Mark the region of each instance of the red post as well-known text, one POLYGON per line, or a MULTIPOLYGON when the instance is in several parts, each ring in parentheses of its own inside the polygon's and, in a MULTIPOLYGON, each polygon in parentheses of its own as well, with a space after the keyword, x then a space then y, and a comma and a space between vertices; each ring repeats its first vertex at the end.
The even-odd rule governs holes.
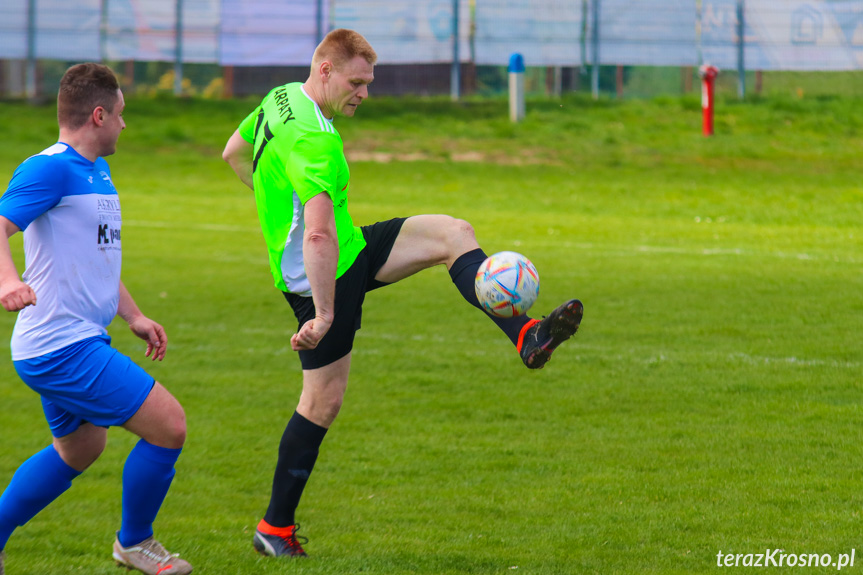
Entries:
POLYGON ((699 69, 699 75, 702 79, 702 98, 703 120, 703 136, 711 136, 714 132, 714 124, 713 120, 714 112, 714 90, 715 80, 718 75, 719 71, 715 66, 703 65, 699 69))

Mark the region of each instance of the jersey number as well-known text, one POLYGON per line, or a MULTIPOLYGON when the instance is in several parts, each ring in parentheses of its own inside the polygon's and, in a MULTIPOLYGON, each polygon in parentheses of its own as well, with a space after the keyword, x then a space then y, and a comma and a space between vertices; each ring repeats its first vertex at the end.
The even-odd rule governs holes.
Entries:
POLYGON ((267 122, 264 121, 264 112, 262 109, 258 115, 254 135, 255 142, 257 141, 259 132, 262 126, 264 131, 263 139, 257 151, 253 160, 253 174, 256 169, 258 162, 261 157, 266 146, 273 137, 272 133, 267 122))

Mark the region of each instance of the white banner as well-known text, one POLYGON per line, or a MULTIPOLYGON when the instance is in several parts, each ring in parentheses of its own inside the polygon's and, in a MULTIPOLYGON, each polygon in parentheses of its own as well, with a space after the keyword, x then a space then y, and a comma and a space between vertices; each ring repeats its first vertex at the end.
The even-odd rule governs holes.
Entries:
MULTIPOLYGON (((66 61, 98 61, 102 59, 102 22, 105 17, 104 55, 107 60, 173 61, 176 57, 176 0, 108 0, 104 15, 102 11, 103 0, 35 0, 36 58, 66 61)), ((217 62, 219 15, 219 0, 182 0, 182 14, 183 34, 182 55, 185 62, 217 62)), ((26 57, 28 25, 27 20, 28 0, 1 0, 0 10, 0 58, 22 59, 26 57)))
MULTIPOLYGON (((378 55, 378 63, 385 64, 451 62, 453 58, 453 0, 353 0, 349 1, 335 2, 333 23, 335 28, 349 28, 358 31, 368 39, 378 55)), ((470 20, 469 4, 467 0, 461 0, 459 14, 459 59, 466 62, 470 56, 468 43, 470 20)))
MULTIPOLYGON (((851 70, 863 68, 863 0, 785 0, 780 3, 773 0, 746 0, 744 16, 744 67, 749 70, 851 70)), ((735 0, 704 0, 702 11, 702 56, 704 61, 725 69, 736 69, 738 64, 738 24, 735 0)))
MULTIPOLYGON (((176 40, 177 0, 110 0, 107 13, 108 33, 106 50, 107 58, 111 60, 174 61, 176 57, 177 44, 176 40)), ((219 0, 182 0, 182 61, 196 63, 216 62, 218 54, 218 30, 220 19, 219 0)))
MULTIPOLYGON (((697 18, 696 5, 693 0, 601 0, 599 16, 599 62, 604 65, 692 66, 698 63, 696 45, 696 26, 697 18)), ((587 41, 588 62, 593 62, 593 44, 587 41)), ((589 22, 591 39, 593 21, 591 16, 589 22)))
POLYGON ((582 0, 477 0, 475 54, 476 63, 482 65, 507 65, 511 54, 518 53, 522 55, 527 66, 578 66, 582 64, 582 0))
MULTIPOLYGON (((353 28, 365 35, 377 50, 380 64, 447 63, 453 60, 453 0, 0 0, 0 59, 26 59, 28 52, 28 5, 35 6, 35 57, 41 59, 68 61, 101 60, 174 61, 177 54, 177 2, 182 6, 182 53, 183 61, 245 66, 276 65, 308 65, 319 36, 333 27, 353 28)), ((483 65, 507 65, 511 53, 521 53, 527 66, 578 65, 592 61, 592 20, 589 2, 600 2, 599 55, 601 64, 664 66, 693 65, 701 61, 726 69, 736 69, 738 56, 737 0, 700 0, 700 22, 696 25, 698 0, 476 0, 473 23, 470 0, 459 0, 459 59, 483 65), (473 47, 469 38, 474 25, 473 47)), ((863 0, 745 0, 744 63, 747 70, 863 70, 863 0)))
POLYGON ((0 5, 0 58, 13 59, 25 59, 27 55, 27 0, 1 0, 0 5))
MULTIPOLYGON (((100 0, 80 0, 73 2, 58 0, 36 0, 36 58, 41 59, 76 60, 99 60, 100 0)), ((24 7, 26 15, 26 2, 24 7)))
POLYGON ((324 35, 328 30, 327 26, 329 1, 305 0, 281 0, 277 2, 262 0, 222 0, 221 48, 219 62, 223 65, 254 66, 304 66, 310 64, 312 55, 318 43, 317 32, 319 25, 324 35), (323 25, 318 24, 319 15, 323 25), (323 14, 318 14, 319 8, 323 14))

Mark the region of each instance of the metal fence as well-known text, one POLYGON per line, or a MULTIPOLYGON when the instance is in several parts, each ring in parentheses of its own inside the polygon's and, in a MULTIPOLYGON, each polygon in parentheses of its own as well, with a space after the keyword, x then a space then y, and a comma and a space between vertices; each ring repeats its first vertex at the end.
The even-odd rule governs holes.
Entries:
POLYGON ((505 66, 511 53, 522 53, 529 72, 529 90, 556 94, 568 90, 644 95, 690 90, 698 65, 708 62, 721 68, 726 85, 732 78, 739 96, 749 88, 760 89, 765 80, 795 73, 844 72, 843 79, 863 68, 863 0, 75 0, 0 0, 0 95, 10 97, 52 95, 66 64, 89 60, 108 62, 119 72, 127 89, 182 94, 229 95, 260 91, 285 78, 304 79, 313 48, 329 29, 346 26, 364 33, 379 53, 377 93, 446 93, 457 99, 467 93, 494 93, 505 89, 505 66))

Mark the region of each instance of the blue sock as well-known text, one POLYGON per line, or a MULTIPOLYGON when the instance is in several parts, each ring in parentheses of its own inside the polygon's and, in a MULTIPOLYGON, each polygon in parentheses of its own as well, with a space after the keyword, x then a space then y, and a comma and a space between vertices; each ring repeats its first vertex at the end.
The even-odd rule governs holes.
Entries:
POLYGON ((152 525, 166 496, 175 474, 174 466, 182 450, 159 447, 151 444, 141 439, 130 453, 125 463, 123 475, 122 514, 122 525, 118 535, 120 543, 123 547, 130 547, 147 539, 153 535, 152 525))
POLYGON ((3 549, 12 533, 16 528, 25 524, 43 509, 55 500, 71 486, 72 480, 82 474, 64 462, 52 445, 50 445, 27 460, 20 466, 0 498, 0 549, 3 549))

